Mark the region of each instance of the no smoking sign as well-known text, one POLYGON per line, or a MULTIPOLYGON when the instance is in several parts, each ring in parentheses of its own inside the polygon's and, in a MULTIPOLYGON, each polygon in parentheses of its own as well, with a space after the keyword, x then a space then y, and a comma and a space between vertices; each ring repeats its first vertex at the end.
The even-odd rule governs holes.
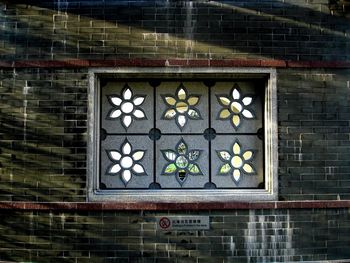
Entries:
POLYGON ((171 225, 171 221, 170 219, 166 217, 162 217, 162 219, 161 217, 158 224, 160 228, 164 230, 169 229, 171 225))
POLYGON ((210 229, 209 220, 209 216, 169 216, 167 217, 161 217, 157 218, 157 228, 160 230, 206 230, 210 229))

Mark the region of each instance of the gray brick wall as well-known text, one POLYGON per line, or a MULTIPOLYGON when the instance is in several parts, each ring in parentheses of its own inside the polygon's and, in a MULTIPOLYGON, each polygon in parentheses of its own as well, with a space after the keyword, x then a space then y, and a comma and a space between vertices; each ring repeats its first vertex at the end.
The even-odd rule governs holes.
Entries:
MULTIPOLYGON (((297 63, 308 61, 349 61, 349 25, 348 13, 329 11, 327 0, 193 1, 34 1, 16 0, 12 1, 0 1, 0 64, 5 62, 61 61, 76 59, 102 60, 125 59, 263 59, 292 60, 297 63)), ((262 262, 334 260, 349 258, 349 208, 339 209, 249 210, 160 212, 142 211, 68 211, 0 211, 0 260, 14 262, 262 262), (211 229, 207 231, 161 232, 156 229, 156 216, 183 214, 211 215, 211 229)), ((87 68, 47 68, 34 66, 27 68, 0 68, 0 201, 69 202, 84 202, 86 197, 87 68)), ((278 72, 279 181, 279 200, 324 200, 349 199, 349 83, 349 69, 313 68, 280 68, 278 72)))
POLYGON ((348 247, 350 241, 349 228, 350 221, 348 209, 320 210, 286 210, 236 210, 225 212, 213 210, 209 212, 186 211, 191 214, 210 215, 211 229, 198 231, 167 231, 157 230, 156 218, 161 216, 174 215, 171 211, 161 212, 86 212, 72 213, 54 212, 50 213, 44 212, 8 212, 3 214, 0 219, 0 224, 2 235, 0 242, 0 259, 12 262, 153 262, 181 263, 186 262, 202 263, 273 262, 291 262, 331 260, 350 258, 348 247))
POLYGON ((86 70, 44 69, 24 69, 22 70, 1 70, 0 75, 0 143, 1 147, 0 164, 0 196, 2 201, 85 201, 86 169, 86 143, 87 101, 87 79, 86 70))
POLYGON ((0 2, 0 13, 3 33, 0 42, 1 51, 0 58, 5 60, 82 58, 97 59, 130 58, 200 58, 213 59, 236 58, 269 58, 291 60, 349 60, 349 21, 345 15, 331 12, 328 5, 328 0, 312 1, 305 0, 267 1, 255 0, 247 1, 163 1, 148 0, 144 1, 20 1, 28 4, 18 4, 4 1, 0 2))
POLYGON ((349 146, 349 73, 349 69, 339 70, 322 69, 306 70, 290 70, 278 70, 278 109, 279 131, 279 168, 280 200, 302 200, 349 199, 350 195, 349 184, 349 164, 348 160, 349 146))

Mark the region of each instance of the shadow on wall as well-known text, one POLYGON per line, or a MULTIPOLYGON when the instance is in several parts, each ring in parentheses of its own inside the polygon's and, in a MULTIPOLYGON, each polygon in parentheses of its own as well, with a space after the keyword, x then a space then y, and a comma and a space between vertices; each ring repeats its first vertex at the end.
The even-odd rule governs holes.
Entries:
POLYGON ((292 60, 349 60, 349 20, 346 16, 330 11, 328 4, 313 4, 305 3, 295 4, 295 1, 243 1, 149 1, 112 1, 108 4, 94 1, 81 1, 33 2, 21 1, 11 2, 2 5, 1 14, 6 19, 0 35, 5 44, 1 49, 3 59, 56 59, 77 58, 100 59, 127 58, 197 58, 214 59, 237 58, 268 58, 292 60))
POLYGON ((58 70, 54 71, 42 69, 42 70, 3 71, 0 78, 1 101, 7 101, 0 106, 0 145, 1 149, 0 166, 0 201, 85 201, 86 155, 86 87, 85 74, 71 73, 58 70))
MULTIPOLYGON (((2 231, 0 242, 0 260, 19 262, 165 262, 173 263, 194 262, 290 262, 329 260, 349 258, 350 254, 346 248, 350 236, 339 233, 339 229, 347 230, 345 225, 339 228, 338 223, 349 221, 349 215, 346 209, 337 209, 320 211, 314 210, 305 214, 300 210, 281 210, 233 211, 225 212, 211 211, 211 229, 199 231, 158 231, 156 225, 156 217, 163 216, 169 213, 149 212, 81 212, 19 212, 9 211, 3 214, 0 220, 0 227, 2 231)), ((207 212, 196 212, 190 211, 194 214, 207 214, 207 212)))

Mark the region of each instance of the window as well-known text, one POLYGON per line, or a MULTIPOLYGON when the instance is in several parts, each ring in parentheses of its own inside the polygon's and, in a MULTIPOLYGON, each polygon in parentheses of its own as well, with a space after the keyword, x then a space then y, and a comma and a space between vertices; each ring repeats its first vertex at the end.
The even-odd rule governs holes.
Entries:
POLYGON ((90 71, 89 112, 89 189, 88 196, 91 201, 113 200, 119 202, 149 201, 162 202, 233 201, 242 200, 271 200, 277 197, 276 173, 277 169, 276 106, 275 71, 266 69, 157 69, 135 68, 131 69, 105 70, 99 69, 90 71))

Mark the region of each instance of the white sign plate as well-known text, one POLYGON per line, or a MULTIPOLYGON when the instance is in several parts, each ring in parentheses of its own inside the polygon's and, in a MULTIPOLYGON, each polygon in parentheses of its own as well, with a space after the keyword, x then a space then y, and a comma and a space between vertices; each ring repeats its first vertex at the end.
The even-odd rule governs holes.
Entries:
POLYGON ((210 228, 209 216, 165 216, 157 218, 157 229, 164 230, 209 230, 210 228))

